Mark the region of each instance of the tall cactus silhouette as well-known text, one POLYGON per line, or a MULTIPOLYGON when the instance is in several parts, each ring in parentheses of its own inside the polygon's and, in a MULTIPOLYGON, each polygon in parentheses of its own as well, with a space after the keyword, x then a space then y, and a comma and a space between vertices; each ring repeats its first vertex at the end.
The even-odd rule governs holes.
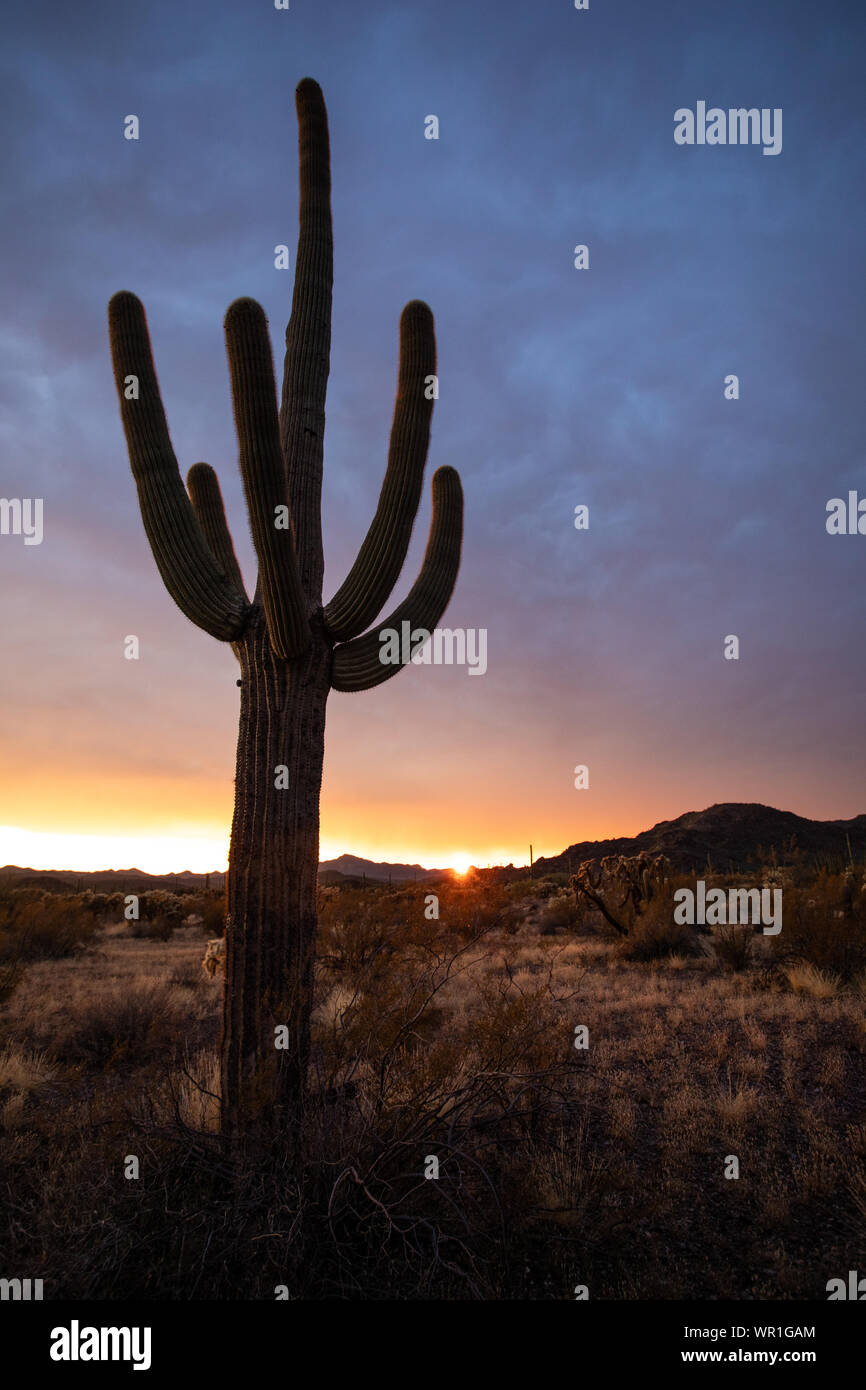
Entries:
POLYGON ((328 124, 323 95, 314 80, 304 79, 296 88, 300 173, 299 238, 279 414, 267 322, 262 308, 248 297, 233 302, 225 317, 225 333, 242 477, 259 570, 254 599, 249 602, 232 544, 215 472, 204 462, 190 468, 185 490, 171 444, 152 358, 144 309, 133 293, 119 292, 109 303, 110 342, 122 420, 146 533, 166 589, 186 616, 210 634, 231 644, 242 668, 235 804, 230 845, 221 1064, 223 1133, 237 1139, 264 1121, 300 1133, 309 1056, 325 713, 328 690, 361 691, 377 685, 402 668, 379 660, 381 628, 435 628, 448 603, 458 572, 462 539, 462 490, 458 474, 450 467, 439 468, 432 479, 432 522, 422 567, 410 594, 378 628, 366 632, 392 591, 405 559, 421 492, 432 410, 428 381, 437 370, 433 316, 425 303, 410 301, 401 314, 398 380, 387 467, 375 515, 348 578, 324 607, 321 489, 333 271, 328 124))

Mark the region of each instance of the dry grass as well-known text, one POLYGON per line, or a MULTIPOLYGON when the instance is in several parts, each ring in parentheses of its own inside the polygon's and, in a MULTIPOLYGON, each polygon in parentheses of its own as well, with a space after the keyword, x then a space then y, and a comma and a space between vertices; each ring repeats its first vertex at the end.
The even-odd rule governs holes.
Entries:
POLYGON ((783 972, 791 988, 795 993, 815 999, 831 999, 837 995, 841 982, 839 974, 824 971, 808 961, 796 961, 782 968, 783 972))
POLYGON ((797 959, 768 974, 773 948, 758 937, 754 957, 735 969, 715 953, 673 951, 630 960, 611 939, 526 925, 503 894, 485 901, 468 889, 443 892, 438 923, 423 919, 422 898, 383 892, 328 897, 317 969, 311 1107, 302 1181, 278 1152, 228 1170, 217 1143, 219 983, 202 975, 202 931, 180 926, 167 941, 136 938, 107 924, 83 954, 32 962, 0 1012, 0 1139, 9 1168, 15 1267, 47 1248, 56 1274, 52 1297, 270 1297, 275 1282, 311 1297, 567 1298, 578 1267, 593 1297, 814 1298, 837 1268, 848 1268, 866 1233, 866 1033, 857 977, 848 988, 830 968, 797 959), (142 1155, 147 1182, 117 1184, 118 1153, 142 1155), (726 1182, 723 1164, 731 1152, 740 1159, 740 1179, 726 1182), (424 1180, 424 1163, 431 1153, 440 1159, 439 1181, 424 1180), (588 1028, 589 1048, 574 1048, 575 1027, 588 1028))
POLYGON ((13 1130, 21 1123, 28 1098, 37 1090, 54 1080, 58 1069, 53 1065, 44 1052, 27 1050, 8 1043, 0 1055, 0 1126, 8 1130, 13 1130))
POLYGON ((8 1087, 27 1093, 53 1079, 58 1070, 49 1060, 44 1052, 30 1051, 7 1044, 0 1056, 0 1090, 8 1087))
POLYGON ((724 1125, 737 1129, 742 1128, 757 1112, 759 1097, 758 1091, 754 1087, 740 1083, 736 1085, 729 1074, 725 1085, 720 1085, 716 1105, 718 1115, 724 1125))

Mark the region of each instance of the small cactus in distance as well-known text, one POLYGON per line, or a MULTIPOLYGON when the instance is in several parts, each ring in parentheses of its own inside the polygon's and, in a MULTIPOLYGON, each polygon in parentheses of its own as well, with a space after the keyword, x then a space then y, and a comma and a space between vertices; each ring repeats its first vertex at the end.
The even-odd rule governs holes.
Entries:
MULTIPOLYGON (((225 333, 242 477, 259 572, 253 599, 249 600, 228 529, 216 473, 204 462, 193 465, 184 488, 171 444, 154 368, 144 310, 135 295, 120 291, 109 303, 110 341, 122 419, 146 533, 166 589, 186 616, 217 639, 229 642, 240 664, 240 714, 235 797, 227 885, 226 952, 221 1054, 222 1132, 235 1141, 262 1123, 281 1128, 288 1144, 300 1135, 309 1055, 325 711, 329 690, 364 691, 396 674, 401 666, 380 662, 378 628, 366 631, 388 599, 403 566, 421 493, 433 403, 425 386, 437 369, 433 315, 420 300, 408 303, 401 314, 398 379, 386 474, 373 520, 346 581, 324 606, 321 495, 326 388, 329 369, 332 279, 329 139, 325 103, 317 83, 305 78, 296 89, 300 174, 299 237, 279 412, 267 322, 262 308, 248 297, 234 301, 225 317, 225 333), (137 377, 138 391, 126 390, 130 377, 137 377)), ((462 488, 455 469, 442 466, 434 475, 432 524, 420 574, 406 599, 377 627, 434 629, 448 604, 458 572, 462 539, 462 488)))

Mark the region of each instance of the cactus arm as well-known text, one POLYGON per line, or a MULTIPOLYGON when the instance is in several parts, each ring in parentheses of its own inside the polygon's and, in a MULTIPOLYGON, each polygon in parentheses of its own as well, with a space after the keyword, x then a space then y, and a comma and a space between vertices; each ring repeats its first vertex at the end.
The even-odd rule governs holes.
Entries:
POLYGON ((334 649, 331 681, 332 689, 351 692, 373 688, 396 674, 402 665, 382 663, 379 658, 382 647, 379 634, 385 627, 401 632, 401 623, 408 620, 414 628, 433 630, 444 612, 452 594, 459 567, 462 541, 463 497, 459 475, 452 467, 438 468, 432 480, 433 514, 425 555, 418 578, 406 599, 376 628, 334 649))
POLYGON ((216 473, 207 463, 199 462, 192 466, 187 475, 187 489, 196 515, 209 548, 218 565, 239 592, 246 595, 243 579, 227 524, 220 488, 216 473))
POLYGON ((304 591, 313 602, 321 602, 324 569, 321 520, 321 498, 326 389, 329 370, 333 260, 328 123, 324 100, 318 83, 306 77, 295 90, 299 138, 299 230, 291 316, 287 327, 280 418, 280 438, 287 465, 288 501, 295 532, 299 570, 304 591))
POLYGON ((154 367, 144 308, 136 296, 123 290, 110 299, 108 314, 113 366, 130 461, 137 488, 145 531, 164 584, 180 610, 192 621, 219 640, 232 641, 242 633, 249 607, 245 596, 219 568, 210 551, 182 481, 170 439, 154 367), (126 399, 125 388, 130 375, 138 379, 138 399, 126 399))
POLYGON ((375 515, 356 560, 343 585, 325 607, 325 620, 330 635, 341 642, 354 637, 365 630, 387 602, 405 560, 420 497, 429 440, 433 400, 425 397, 426 378, 436 372, 436 349, 433 316, 428 306, 419 300, 406 304, 400 319, 400 344, 397 393, 390 438, 388 464, 375 515))
POLYGON ((240 463, 254 544, 259 561, 259 587, 271 644, 276 655, 285 661, 299 655, 309 646, 310 630, 291 526, 277 527, 277 506, 287 506, 285 467, 280 442, 272 357, 266 319, 262 307, 249 297, 235 300, 225 315, 225 332, 240 463))

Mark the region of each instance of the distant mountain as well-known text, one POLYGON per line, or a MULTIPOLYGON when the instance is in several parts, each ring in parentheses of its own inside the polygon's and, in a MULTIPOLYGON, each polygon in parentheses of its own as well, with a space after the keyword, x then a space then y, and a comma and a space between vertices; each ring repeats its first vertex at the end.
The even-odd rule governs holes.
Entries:
POLYGON ((756 803, 721 803, 698 812, 688 812, 675 819, 661 822, 633 837, 575 843, 560 855, 535 860, 535 873, 576 871, 582 861, 616 854, 634 855, 644 851, 652 855, 665 854, 677 869, 703 868, 709 862, 718 870, 736 869, 757 863, 760 849, 766 856, 774 848, 780 863, 789 862, 796 849, 810 862, 822 859, 841 860, 850 852, 861 861, 866 853, 866 814, 847 820, 817 821, 756 803))
MULTIPOLYGON (((138 869, 110 870, 91 872, 61 871, 41 871, 9 865, 0 868, 0 881, 13 880, 16 887, 37 886, 47 891, 72 892, 87 889, 100 892, 153 890, 158 888, 170 891, 198 891, 209 885, 212 890, 225 888, 225 873, 197 874, 186 871, 176 874, 152 875, 138 869)), ((450 873, 449 869, 427 870, 421 866, 386 862, 378 863, 344 853, 339 858, 321 863, 319 867, 319 880, 325 884, 356 879, 397 883, 410 881, 425 882, 440 879, 450 873)))
POLYGON ((225 884, 225 873, 197 874, 187 871, 164 875, 152 875, 135 868, 120 870, 104 870, 91 872, 65 871, 41 871, 9 865, 0 868, 0 881, 13 880, 16 887, 37 886, 48 891, 73 892, 89 889, 95 892, 107 892, 163 889, 169 891, 197 891, 209 885, 211 889, 222 889, 225 884))
POLYGON ((327 878, 364 877, 371 879, 387 881, 390 877, 393 882, 402 881, 417 881, 421 882, 441 877, 449 872, 446 868, 428 870, 417 864, 413 865, 370 861, 345 853, 334 860, 320 862, 318 875, 323 881, 327 878))
MULTIPOLYGON (((746 868, 775 849, 779 863, 789 862, 795 850, 809 863, 829 862, 839 864, 851 854, 862 862, 866 856, 866 814, 847 820, 817 821, 756 803, 723 803, 659 823, 633 837, 574 843, 559 855, 535 860, 534 874, 576 871, 582 861, 615 854, 632 855, 644 851, 652 855, 665 854, 678 870, 702 869, 709 862, 718 870, 746 868)), ((151 875, 135 869, 88 873, 40 871, 8 865, 0 869, 0 881, 12 879, 19 886, 34 885, 60 892, 90 888, 96 891, 164 889, 194 891, 204 888, 220 889, 225 886, 225 873, 151 875)), ((319 879, 324 885, 352 881, 432 882, 450 875, 450 869, 425 869, 419 865, 371 861, 345 853, 334 860, 320 862, 319 879)), ((529 871, 510 865, 478 872, 489 881, 511 879, 529 871)))

